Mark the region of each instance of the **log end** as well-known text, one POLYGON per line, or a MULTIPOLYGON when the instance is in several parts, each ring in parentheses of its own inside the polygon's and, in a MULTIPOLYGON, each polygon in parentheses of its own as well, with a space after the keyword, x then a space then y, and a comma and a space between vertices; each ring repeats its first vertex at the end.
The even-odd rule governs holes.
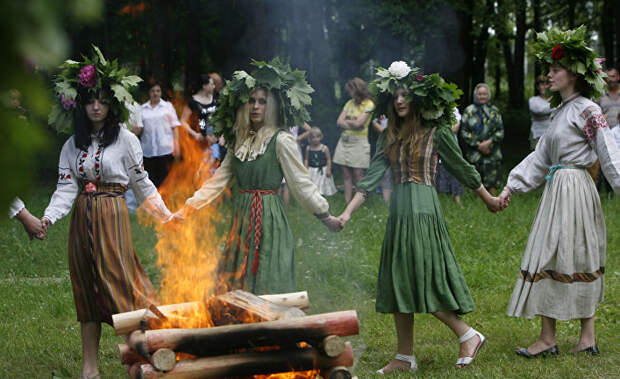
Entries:
POLYGON ((174 351, 170 349, 163 348, 159 349, 152 354, 151 361, 154 367, 158 370, 166 372, 171 370, 175 367, 176 363, 176 355, 174 351))

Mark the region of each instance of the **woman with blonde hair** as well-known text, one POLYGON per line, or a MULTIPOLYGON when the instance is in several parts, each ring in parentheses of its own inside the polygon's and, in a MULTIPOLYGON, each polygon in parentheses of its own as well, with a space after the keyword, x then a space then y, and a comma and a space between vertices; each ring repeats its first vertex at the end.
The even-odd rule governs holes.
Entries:
POLYGON ((453 111, 460 92, 454 84, 449 84, 436 74, 423 76, 418 69, 412 69, 404 62, 394 62, 388 70, 380 68, 372 85, 378 104, 376 113, 388 115, 388 127, 380 136, 369 170, 358 186, 358 192, 339 218, 343 225, 350 220, 351 214, 363 204, 369 193, 378 187, 386 171, 391 169, 394 183, 380 261, 376 306, 377 312, 394 314, 397 338, 397 353, 394 360, 377 372, 383 374, 395 371, 412 371, 418 368, 413 351, 414 313, 431 313, 452 330, 458 338, 461 347, 456 367, 464 367, 470 364, 485 341, 485 337, 465 323, 459 316, 474 310, 473 300, 455 256, 434 183, 438 156, 442 159, 447 170, 468 187, 474 190, 492 212, 499 210, 499 200, 490 195, 481 183, 480 176, 463 158, 451 128, 455 121, 453 111))
POLYGON ((294 259, 294 243, 281 197, 276 194, 284 176, 292 194, 304 209, 313 214, 333 231, 341 229, 338 220, 328 213, 329 204, 320 194, 303 164, 294 137, 286 131, 285 125, 300 125, 310 117, 305 107, 310 103, 310 96, 295 99, 300 101, 293 103, 288 93, 312 93, 312 88, 306 83, 303 72, 294 71, 275 58, 270 62, 253 62, 257 68, 249 74, 243 71, 235 71, 232 79, 221 92, 221 105, 214 116, 214 123, 218 131, 223 132, 231 148, 221 165, 215 172, 175 215, 176 219, 183 219, 185 215, 212 203, 235 179, 238 191, 233 194, 233 218, 224 250, 219 273, 229 288, 242 289, 258 294, 291 292, 296 290, 294 259), (281 85, 277 88, 272 87, 274 77, 278 78, 281 85))
POLYGON ((345 86, 345 89, 351 98, 344 106, 337 120, 337 125, 343 129, 342 133, 335 150, 333 162, 340 165, 343 171, 343 175, 345 199, 348 203, 351 199, 353 186, 362 178, 364 170, 369 167, 370 157, 370 145, 368 141, 368 129, 371 119, 371 113, 375 106, 371 95, 365 81, 357 77, 348 81, 345 86))

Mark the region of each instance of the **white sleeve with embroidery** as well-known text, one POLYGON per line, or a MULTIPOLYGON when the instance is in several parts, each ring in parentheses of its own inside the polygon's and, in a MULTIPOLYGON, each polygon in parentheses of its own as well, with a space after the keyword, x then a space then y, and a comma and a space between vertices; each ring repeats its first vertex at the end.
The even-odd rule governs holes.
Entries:
POLYGON ((18 197, 16 197, 11 203, 10 205, 8 214, 10 219, 12 219, 20 212, 25 208, 25 205, 23 201, 18 197))
POLYGON ((233 151, 231 150, 226 155, 221 165, 215 172, 213 176, 205 181, 199 190, 196 191, 193 196, 186 201, 185 205, 195 209, 199 209, 209 204, 218 197, 219 197, 226 188, 233 175, 232 168, 233 151))
POLYGON ((143 166, 143 155, 140 143, 137 137, 131 133, 126 133, 127 138, 126 142, 127 152, 123 162, 129 178, 129 186, 134 192, 137 204, 140 204, 150 215, 163 222, 169 220, 171 216, 171 212, 169 211, 153 183, 149 180, 148 175, 143 166))
POLYGON ((59 162, 57 187, 51 198, 50 202, 44 213, 44 218, 46 218, 53 224, 60 219, 69 213, 72 207, 74 201, 78 193, 78 182, 77 177, 72 169, 71 161, 76 159, 76 150, 74 147, 74 138, 72 137, 65 142, 61 151, 59 162))
POLYGON ((522 193, 529 192, 539 187, 545 182, 545 178, 548 173, 551 163, 549 156, 545 135, 543 135, 533 152, 531 153, 516 166, 511 170, 507 181, 507 185, 513 192, 522 193))
POLYGON ((317 187, 311 180, 309 172, 302 163, 295 139, 290 133, 278 133, 276 143, 276 155, 281 167, 288 187, 292 194, 295 198, 305 210, 316 215, 328 212, 329 206, 328 202, 320 193, 317 187))
POLYGON ((620 151, 616 143, 615 137, 602 113, 598 109, 591 112, 590 116, 586 119, 586 123, 584 127, 584 133, 588 138, 600 161, 601 169, 605 177, 612 187, 615 193, 620 194, 620 151))

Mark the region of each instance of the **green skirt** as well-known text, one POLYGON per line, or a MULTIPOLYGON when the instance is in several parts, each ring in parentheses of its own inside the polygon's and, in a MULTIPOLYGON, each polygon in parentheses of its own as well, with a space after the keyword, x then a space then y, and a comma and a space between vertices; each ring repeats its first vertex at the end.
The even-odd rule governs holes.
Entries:
POLYGON ((233 218, 220 266, 220 279, 227 283, 226 290, 233 289, 242 289, 258 295, 266 294, 295 292, 296 288, 293 240, 292 235, 281 198, 275 194, 262 194, 262 224, 258 260, 258 264, 255 275, 253 271, 255 259, 255 244, 256 230, 254 225, 251 225, 249 247, 247 243, 252 197, 251 193, 235 194, 233 218), (243 265, 247 253, 247 264, 243 265))
POLYGON ((434 187, 416 183, 403 183, 394 186, 382 251, 379 270, 376 310, 383 313, 429 313, 439 311, 454 311, 460 315, 474 310, 472 298, 456 259, 438 197, 434 187))

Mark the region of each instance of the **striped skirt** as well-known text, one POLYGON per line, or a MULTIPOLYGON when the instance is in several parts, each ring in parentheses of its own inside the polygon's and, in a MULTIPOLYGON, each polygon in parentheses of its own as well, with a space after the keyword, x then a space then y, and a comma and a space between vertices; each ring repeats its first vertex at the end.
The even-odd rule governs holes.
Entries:
POLYGON ((128 210, 122 195, 128 187, 119 184, 99 183, 96 192, 82 192, 75 203, 71 221, 69 239, 69 267, 78 321, 83 322, 90 321, 112 323, 111 315, 144 307, 151 303, 155 303, 155 289, 143 269, 134 249, 128 210))

